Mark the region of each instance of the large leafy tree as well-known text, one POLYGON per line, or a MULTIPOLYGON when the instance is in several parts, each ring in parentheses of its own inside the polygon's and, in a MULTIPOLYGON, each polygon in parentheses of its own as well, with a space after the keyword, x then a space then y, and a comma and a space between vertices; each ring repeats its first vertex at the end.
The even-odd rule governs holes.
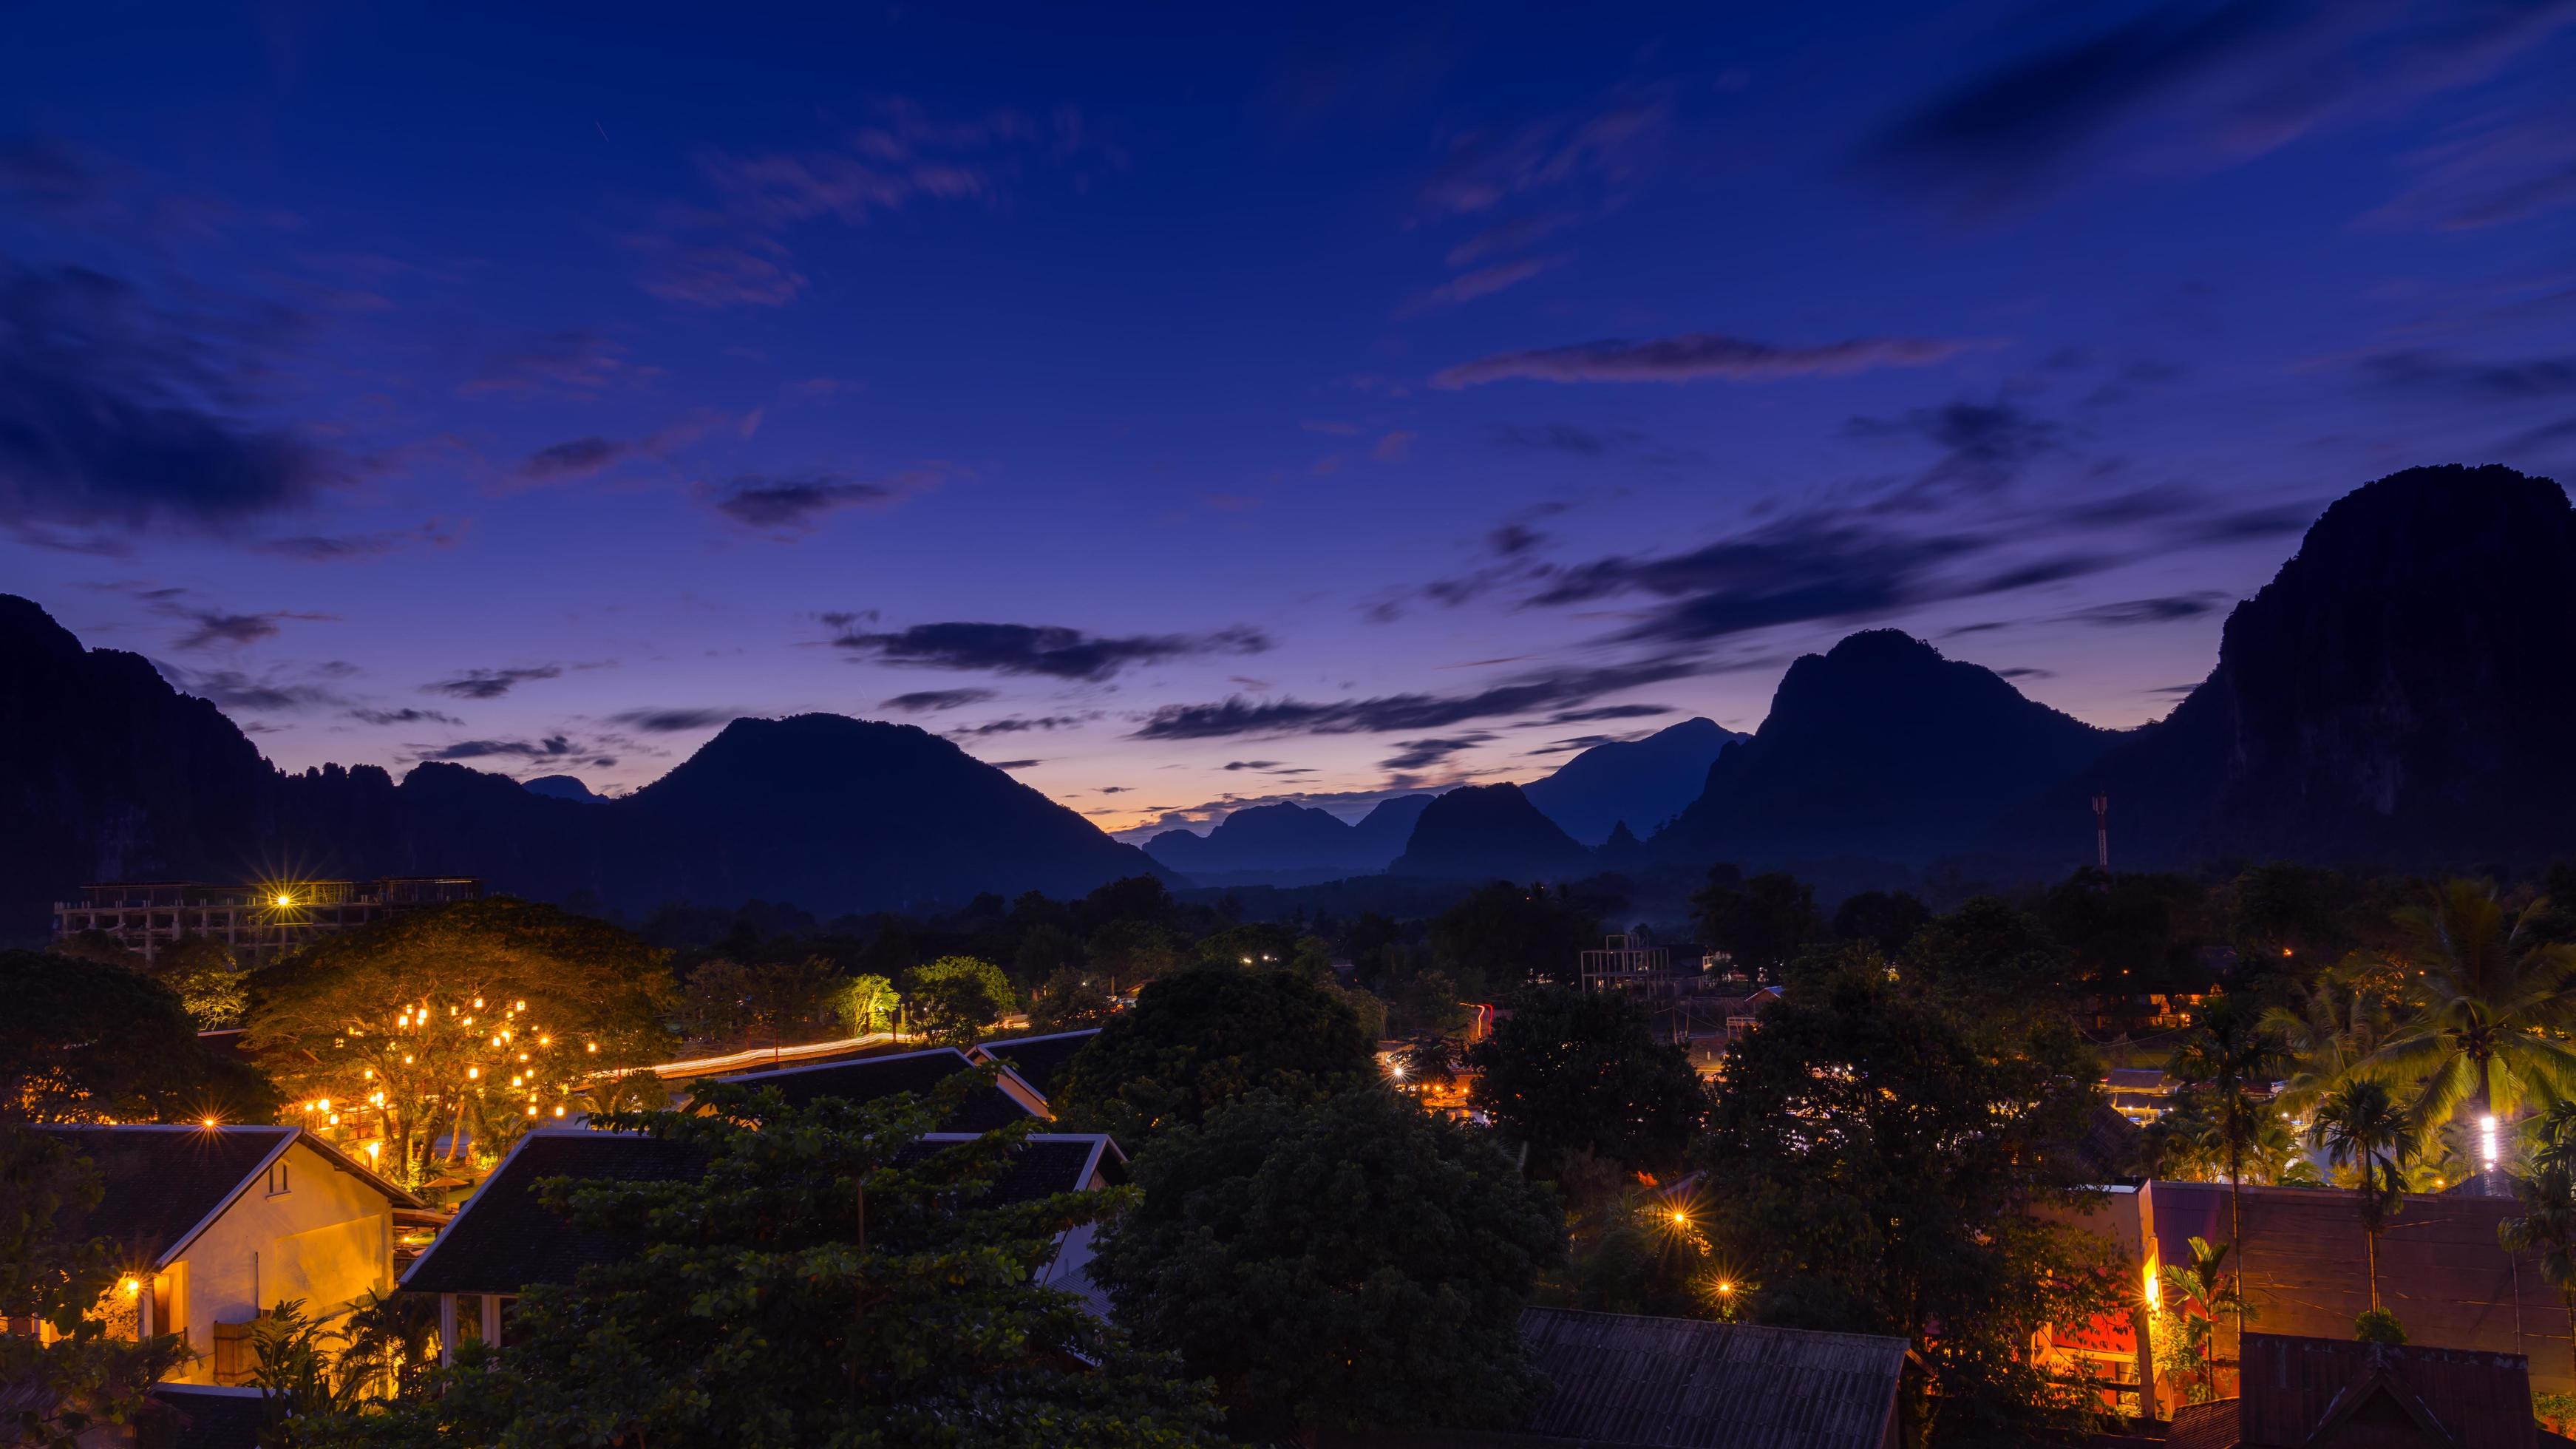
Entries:
POLYGON ((2064 999, 2076 973, 2071 959, 2039 919, 1995 896, 1980 896, 1931 921, 1909 941, 1901 956, 1901 968, 1944 996, 1974 1011, 2041 1012, 2064 999))
POLYGON ((2268 1007, 2261 1016, 2262 1027, 2280 1040, 2288 1056, 2287 1076, 2274 1104, 2279 1112, 2303 1117, 2333 1089, 2355 1076, 2384 1074, 2385 1069, 2370 1060, 2391 1034, 2391 1015, 2384 1000, 2356 983, 2329 974, 2295 988, 2287 1002, 2268 1007))
POLYGON ((1663 1174, 1676 1168, 1706 1106, 1706 1096, 1683 1048, 1654 1034, 1646 1009, 1622 993, 1542 987, 1517 995, 1489 1038, 1469 1049, 1468 1060, 1478 1071, 1471 1098, 1512 1138, 1528 1146, 1531 1170, 1554 1178, 1576 1152, 1663 1174))
POLYGON ((52 1342, 32 1333, 0 1334, 0 1443, 60 1449, 95 1441, 101 1425, 129 1423, 144 1406, 147 1387, 189 1356, 177 1335, 138 1339, 136 1299, 120 1279, 120 1249, 108 1240, 69 1241, 56 1232, 59 1218, 94 1208, 102 1191, 96 1173, 63 1136, 30 1130, 21 1122, 0 1119, 0 1318, 34 1319, 52 1329, 52 1342))
POLYGON ((2544 900, 2510 913, 2487 883, 2453 878, 2433 888, 2427 901, 2399 913, 2410 957, 2421 974, 2413 979, 2416 1013, 2369 1061, 2402 1082, 2422 1081, 2410 1113, 2418 1133, 2438 1128, 2468 1106, 2506 1118, 2559 1097, 2576 1096, 2576 1050, 2554 1032, 2570 1022, 2569 982, 2576 974, 2576 947, 2545 940, 2537 926, 2548 907, 2544 900))
POLYGON ((2537 1254, 2543 1275, 2563 1296, 2571 1337, 2571 1365, 2576 1365, 2576 1173, 2561 1163, 2537 1167, 2529 1176, 2516 1180, 2522 1215, 2499 1224, 2499 1241, 2506 1250, 2537 1254))
POLYGON ((1240 1431, 1510 1427, 1542 1385, 1529 1365, 1517 1321, 1537 1274, 1563 1255, 1563 1223, 1547 1190, 1523 1182, 1508 1159, 1474 1132, 1424 1114, 1408 1098, 1367 1086, 1309 1105, 1263 1095, 1224 1110, 1202 1126, 1169 1132, 1136 1160, 1142 1203, 1102 1244, 1093 1270, 1141 1341, 1179 1350, 1193 1372, 1212 1376, 1240 1431))
POLYGON ((2347 1083, 2321 1100, 2310 1129, 2311 1141, 2326 1152, 2332 1165, 2355 1173, 2355 1205, 2365 1230, 2366 1270, 2370 1308, 2375 1313, 2379 1307, 2376 1273, 2376 1243, 2386 1221, 2402 1202, 2406 1161, 2415 1138, 2407 1112, 2399 1106, 2386 1082, 2362 1077, 2347 1083))
POLYGON ((928 1029, 936 1040, 959 1046, 971 1045, 1014 1007, 1016 996, 1006 974, 994 963, 972 956, 950 954, 910 970, 903 976, 903 998, 920 1025, 928 1029))
POLYGON ((436 1137, 448 1133, 452 1155, 470 1134, 484 1150, 499 1150, 528 1125, 597 1100, 620 1071, 668 1058, 678 1040, 663 1020, 674 995, 663 954, 609 923, 520 900, 496 898, 399 915, 361 930, 326 938, 294 961, 260 973, 246 1033, 296 1101, 332 1104, 298 1116, 319 1126, 331 1115, 371 1118, 386 1145, 379 1166, 398 1177, 417 1181, 436 1137))
POLYGON ((1326 988, 1291 971, 1202 966, 1153 982, 1140 992, 1133 1009, 1117 1014, 1067 1067, 1052 1101, 1060 1118, 1112 1133, 1120 1142, 1140 1147, 1155 1131, 1202 1122, 1213 1111, 1256 1090, 1267 1090, 1293 1102, 1313 1101, 1376 1078, 1371 1042, 1351 1009, 1326 988))
POLYGON ((549 1204, 582 1228, 643 1238, 635 1257, 581 1269, 572 1285, 531 1287, 520 1299, 506 1346, 470 1358, 445 1379, 438 1397, 384 1414, 343 1418, 314 1440, 382 1446, 482 1445, 542 1449, 571 1444, 1015 1448, 1211 1445, 1207 1387, 1179 1377, 1169 1359, 1136 1354, 1074 1296, 1036 1284, 1061 1232, 1098 1221, 1128 1200, 1126 1190, 1058 1194, 1010 1204, 992 1198, 1029 1123, 929 1151, 915 1145, 978 1079, 963 1073, 925 1100, 903 1097, 862 1105, 827 1098, 793 1109, 772 1092, 701 1083, 694 1112, 636 1113, 613 1122, 698 1148, 707 1165, 698 1177, 668 1182, 559 1181, 541 1189, 549 1204))
POLYGON ((1867 956, 1817 978, 1766 1011, 1760 1029, 1730 1048, 1708 1127, 1698 1147, 1716 1256, 1754 1284, 1749 1311, 1769 1324, 1904 1336, 1914 1344, 1901 1405, 1913 1436, 2002 1440, 2081 1422, 2084 1398, 2027 1361, 2031 1335, 2045 1325, 2085 1321, 2120 1304, 2126 1285, 2106 1241, 2066 1222, 2098 1203, 2099 1166, 2078 1146, 2100 1102, 2093 1063, 2068 1031, 1990 1016, 1966 1018, 1889 977, 1883 963, 1867 956))
POLYGON ((204 1046, 183 1003, 166 986, 117 964, 23 950, 0 955, 0 1110, 37 1121, 134 1121, 267 1120, 276 1108, 276 1091, 255 1069, 204 1046))

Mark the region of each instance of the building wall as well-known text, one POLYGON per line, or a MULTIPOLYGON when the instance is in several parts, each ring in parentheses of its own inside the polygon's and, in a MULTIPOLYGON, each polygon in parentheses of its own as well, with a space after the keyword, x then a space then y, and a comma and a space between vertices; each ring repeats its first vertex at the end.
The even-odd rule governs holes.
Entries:
POLYGON ((270 1197, 257 1179, 203 1232, 155 1286, 156 1307, 167 1297, 171 1329, 182 1327, 200 1360, 173 1376, 185 1382, 212 1383, 215 1323, 244 1323, 286 1298, 303 1298, 306 1312, 319 1318, 337 1312, 371 1290, 391 1289, 393 1230, 390 1200, 298 1139, 279 1160, 289 1165, 288 1192, 270 1197))
MULTIPOLYGON (((2416 1345, 2526 1354, 2534 1392, 2576 1392, 2576 1372, 2571 1372, 2568 1308, 2530 1254, 2510 1254, 2498 1244, 2498 1226, 2522 1211, 2512 1199, 2410 1194, 2380 1234, 2377 1275, 2382 1306, 2395 1313, 2416 1345)), ((2255 1311, 2247 1326, 2255 1332, 2346 1339, 2368 1302, 2364 1236, 2352 1192, 2324 1189, 2250 1187, 2243 1192, 2243 1242, 2237 1260, 2255 1311)), ((2188 1263, 2190 1236, 2221 1243, 2229 1238, 2229 1193, 2224 1184, 2156 1181, 2138 1194, 2144 1239, 2163 1263, 2188 1263)))

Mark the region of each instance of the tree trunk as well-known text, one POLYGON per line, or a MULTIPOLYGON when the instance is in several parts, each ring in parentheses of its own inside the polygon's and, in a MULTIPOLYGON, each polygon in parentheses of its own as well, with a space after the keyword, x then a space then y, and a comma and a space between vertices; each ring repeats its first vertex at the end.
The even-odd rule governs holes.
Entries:
MULTIPOLYGON (((2230 1138, 2231 1231, 2230 1254, 2235 1260, 2233 1275, 2237 1300, 2236 1325, 2241 1345, 2245 1321, 2243 1282, 2244 1249, 2241 1225, 2242 1129, 2230 1138)), ((2211 1391, 2215 1395, 2215 1326, 2213 1322, 2212 1368, 2211 1391)), ((2237 1112, 2231 1115, 2241 1115, 2242 1099, 2241 1091, 2236 1103, 2237 1112)))
POLYGON ((2376 1229, 2365 1224, 2366 1262, 2370 1309, 2376 1311, 2380 1307, 2376 1283, 2376 1229))

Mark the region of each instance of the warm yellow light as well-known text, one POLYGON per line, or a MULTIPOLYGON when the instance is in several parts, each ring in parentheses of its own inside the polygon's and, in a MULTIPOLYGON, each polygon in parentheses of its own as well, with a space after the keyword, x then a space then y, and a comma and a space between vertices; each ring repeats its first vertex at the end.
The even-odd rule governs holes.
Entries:
POLYGON ((121 1294, 129 1299, 139 1296, 141 1285, 139 1278, 129 1275, 121 1279, 118 1286, 121 1294))
POLYGON ((469 1079, 479 1078, 479 1067, 473 1066, 469 1066, 467 1073, 469 1079))
POLYGON ((473 999, 472 1004, 476 1009, 481 1009, 484 1005, 484 1000, 479 996, 473 999))
POLYGON ((218 1125, 218 1119, 213 1116, 208 1116, 202 1119, 202 1125, 209 1128, 214 1127, 218 1125))
POLYGON ((1715 1286, 1718 1293, 1722 1296, 1731 1296, 1735 1290, 1735 1286, 1730 1280, 1720 1280, 1715 1286))
POLYGON ((526 1011, 526 1002, 523 1000, 519 1000, 514 1003, 513 1011, 526 1011))
POLYGON ((289 895, 281 893, 275 897, 275 905, 281 908, 291 907, 293 898, 289 895))
POLYGON ((532 1105, 527 1108, 527 1115, 532 1116, 538 1115, 538 1109, 532 1105))
POLYGON ((327 1112, 331 1109, 331 1103, 329 1099, 320 1099, 317 1103, 317 1109, 327 1112))
POLYGON ((1669 1215, 1672 1222, 1677 1227, 1688 1225, 1689 1218, 1686 1211, 1679 1209, 1673 1209, 1669 1215))
POLYGON ((382 1144, 381 1140, 371 1140, 364 1145, 372 1164, 380 1159, 382 1144))
POLYGON ((2143 1268, 2145 1304, 2151 1311, 2160 1308, 2160 1290, 2157 1273, 2154 1265, 2150 1263, 2143 1268))
POLYGON ((544 1035, 540 1035, 538 1041, 540 1046, 545 1046, 550 1045, 550 1036, 544 1035))
POLYGON ((413 1056, 409 1054, 405 1054, 403 1058, 403 1063, 407 1065, 413 1064, 414 1060, 413 1056))
POLYGON ((565 1115, 565 1108, 559 1104, 553 1110, 553 1115, 557 1117, 561 1117, 565 1115))
POLYGON ((597 1052, 598 1048, 595 1042, 586 1044, 586 1051, 593 1053, 597 1052))

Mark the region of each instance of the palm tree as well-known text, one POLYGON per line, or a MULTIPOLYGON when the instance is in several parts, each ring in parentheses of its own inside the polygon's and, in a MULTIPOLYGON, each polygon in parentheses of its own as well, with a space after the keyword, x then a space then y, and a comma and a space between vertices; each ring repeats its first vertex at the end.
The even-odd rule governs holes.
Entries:
POLYGON ((2537 1252, 2543 1275, 2560 1290, 2567 1311, 2571 1336, 2571 1364, 2576 1366, 2576 1177, 2563 1162, 2539 1166, 2530 1176, 2517 1180, 2516 1190, 2523 1207, 2523 1216, 2499 1223, 2499 1241, 2506 1250, 2537 1252))
POLYGON ((2487 1113, 2507 1118, 2538 1102, 2576 1094, 2576 1052, 2549 1033, 2569 1020, 2568 982, 2576 973, 2576 948, 2542 941, 2534 929, 2548 904, 2538 899, 2510 918, 2490 885, 2455 878, 2434 888, 2427 904, 2398 914, 2417 958, 2420 1013, 2366 1061, 2400 1081, 2424 1083, 2410 1114, 2418 1134, 2440 1127, 2473 1100, 2487 1113))
POLYGON ((2386 1083, 2367 1077, 2347 1083, 2320 1102, 2310 1133, 2312 1142, 2326 1151, 2333 1165, 2358 1169, 2357 1205, 2365 1231, 2369 1305, 2374 1312, 2379 1306, 2376 1279, 2376 1240, 2382 1226, 2397 1204, 2403 1189, 2403 1164, 2412 1140, 2408 1113, 2399 1108, 2386 1083))
POLYGON ((2280 1041, 2265 1028, 2253 1007, 2241 997, 2221 997, 2204 1010, 2169 1062, 2168 1071, 2178 1081, 2207 1089, 2210 1099, 2210 1121, 2230 1183, 2230 1247, 2241 1244, 2241 1191, 2245 1159, 2259 1131, 2263 1105, 2249 1096, 2251 1090, 2269 1083, 2284 1060, 2280 1041))
POLYGON ((2188 1374, 2198 1381, 2186 1390, 2191 1402, 2205 1402, 2218 1395, 2216 1330, 2221 1314, 2232 1311, 2238 1315, 2240 1337, 2243 1318, 2252 1311, 2237 1285, 2230 1281, 2224 1267, 2232 1245, 2212 1245, 2196 1235, 2189 1239, 2191 1263, 2163 1265, 2159 1277, 2160 1309, 2177 1331, 2159 1345, 2165 1371, 2179 1376, 2188 1374))
POLYGON ((2367 1061, 2385 1042, 2390 1025, 2386 1007, 2371 994, 2327 977, 2298 988, 2290 1005, 2269 1007, 2261 1017, 2262 1026, 2283 1042, 2289 1056, 2289 1074, 2274 1104, 2280 1112, 2302 1117, 2330 1091, 2355 1075, 2375 1073, 2367 1061))

